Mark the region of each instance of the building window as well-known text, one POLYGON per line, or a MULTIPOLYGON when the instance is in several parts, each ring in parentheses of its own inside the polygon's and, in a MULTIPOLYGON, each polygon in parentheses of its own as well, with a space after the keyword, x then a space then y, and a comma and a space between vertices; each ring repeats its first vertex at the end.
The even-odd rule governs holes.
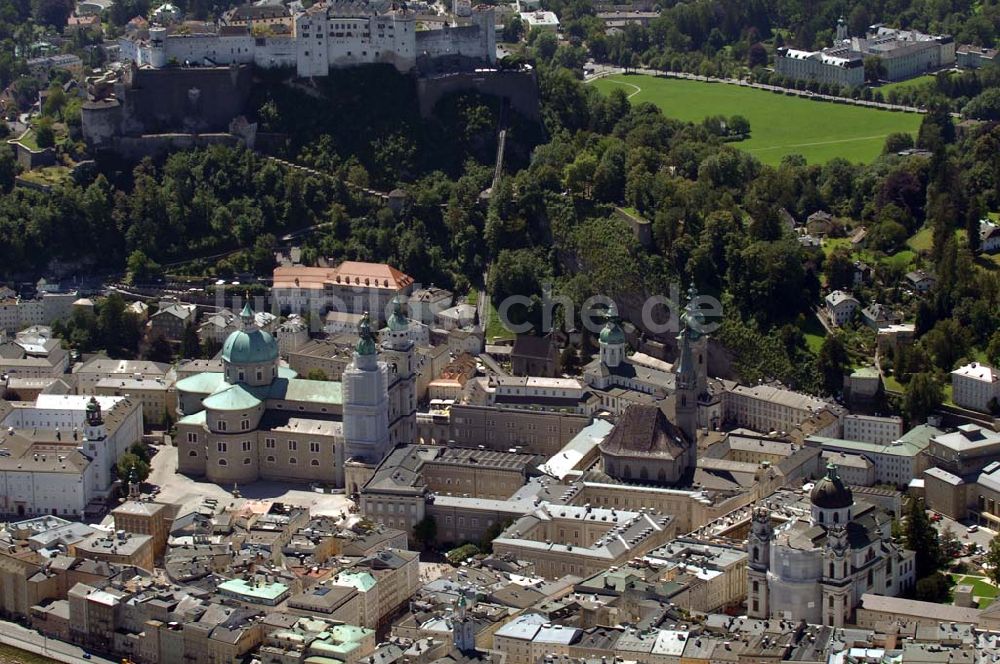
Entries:
POLYGON ((226 453, 227 451, 227 443, 225 442, 218 442, 217 445, 217 451, 220 453, 226 453))
POLYGON ((275 461, 275 457, 273 456, 267 456, 266 458, 266 462, 269 463, 274 463, 275 461))
POLYGON ((319 466, 319 461, 315 459, 314 459, 310 461, 311 466, 319 466))
POLYGON ((265 448, 270 449, 274 449, 276 445, 275 444, 275 439, 271 438, 266 438, 265 441, 265 448))
POLYGON ((225 459, 219 459, 218 461, 218 465, 221 466, 227 466, 228 464, 227 460, 225 459))
POLYGON ((187 441, 190 443, 197 443, 198 441, 198 437, 197 433, 189 432, 187 435, 187 441))
POLYGON ((191 457, 197 457, 197 452, 194 450, 190 450, 188 456, 191 457))
POLYGON ((297 459, 294 457, 290 457, 288 461, 289 464, 292 465, 296 465, 297 463, 297 459))
POLYGON ((312 453, 319 453, 320 451, 320 444, 317 442, 310 442, 309 445, 309 451, 312 453))
POLYGON ((244 459, 243 464, 246 465, 250 465, 251 463, 251 459, 248 457, 244 459))
POLYGON ((220 419, 217 423, 217 428, 218 430, 223 432, 227 430, 227 424, 225 420, 220 419))
POLYGON ((296 451, 297 449, 297 441, 293 440, 289 440, 288 443, 288 450, 291 451, 296 451))
POLYGON ((245 431, 250 429, 250 423, 248 419, 244 419, 242 420, 241 421, 241 430, 245 431))

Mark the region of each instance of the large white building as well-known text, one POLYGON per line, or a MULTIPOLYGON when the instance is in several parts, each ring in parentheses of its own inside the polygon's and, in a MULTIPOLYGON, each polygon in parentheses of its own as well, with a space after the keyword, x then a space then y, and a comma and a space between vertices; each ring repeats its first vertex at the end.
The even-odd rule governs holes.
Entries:
POLYGON ((843 439, 880 444, 889 444, 899 439, 903 434, 903 419, 898 416, 879 416, 860 414, 848 414, 843 417, 843 439))
POLYGON ((391 64, 400 72, 409 72, 423 59, 462 58, 489 63, 496 61, 495 19, 492 8, 484 5, 473 8, 467 23, 442 25, 440 21, 419 21, 419 16, 404 5, 381 0, 370 2, 337 0, 317 3, 293 16, 291 33, 254 35, 249 25, 224 25, 207 34, 157 26, 150 27, 148 39, 139 40, 129 37, 120 39, 120 51, 123 57, 139 64, 160 68, 175 64, 252 64, 264 68, 294 68, 299 77, 327 76, 330 69, 377 63, 391 64))
POLYGON ((300 313, 311 312, 315 314, 329 311, 359 315, 368 312, 376 323, 387 319, 397 295, 407 295, 412 289, 414 282, 413 278, 386 264, 351 261, 344 261, 335 268, 292 266, 275 267, 271 294, 273 305, 283 312, 300 313))
POLYGON ((775 57, 775 71, 784 76, 798 80, 814 80, 818 82, 850 87, 858 86, 864 84, 864 67, 862 58, 850 53, 848 48, 826 49, 818 51, 809 51, 783 47, 776 50, 775 57))
POLYGON ((863 456, 874 464, 875 482, 905 487, 914 477, 919 477, 929 464, 926 451, 933 437, 944 433, 941 429, 925 424, 919 425, 887 444, 819 436, 810 436, 806 438, 807 444, 818 445, 826 452, 838 452, 863 456))
POLYGON ((780 507, 784 522, 774 526, 771 509, 763 506, 755 510, 748 539, 748 613, 750 617, 783 619, 839 627, 852 623, 854 610, 865 593, 900 595, 915 584, 915 554, 894 543, 891 534, 892 516, 871 505, 855 502, 852 492, 839 477, 835 466, 829 464, 827 475, 814 485, 807 501, 792 499, 780 507))
POLYGON ((951 373, 951 379, 953 391, 953 401, 958 406, 981 412, 991 412, 991 404, 995 407, 1000 406, 1000 372, 991 366, 980 363, 974 362, 958 368, 951 373))
POLYGON ((39 395, 34 403, 7 404, 3 402, 0 439, 0 513, 22 515, 54 514, 82 517, 90 506, 96 507, 108 497, 114 481, 113 469, 118 458, 134 443, 141 439, 143 428, 142 411, 139 402, 121 397, 91 397, 76 395, 39 395))
POLYGON ((27 299, 12 297, 5 299, 0 299, 0 328, 11 334, 29 326, 42 325, 49 325, 56 321, 67 318, 71 312, 73 302, 78 299, 78 295, 75 291, 67 293, 46 292, 41 294, 36 299, 27 299))
POLYGON ((837 435, 840 430, 840 422, 845 413, 843 407, 806 394, 792 391, 781 387, 765 385, 745 386, 734 384, 726 384, 722 399, 723 413, 723 420, 731 424, 761 432, 790 432, 807 420, 824 410, 830 411, 836 416, 828 431, 820 432, 825 435, 837 435))
POLYGON ((842 18, 837 27, 837 35, 833 46, 817 51, 810 51, 791 48, 778 48, 775 57, 775 71, 789 78, 852 87, 865 83, 864 58, 877 57, 884 67, 883 78, 892 81, 902 80, 954 65, 956 60, 954 39, 949 35, 931 35, 912 30, 895 29, 880 25, 871 26, 864 37, 848 37, 846 26, 842 18))

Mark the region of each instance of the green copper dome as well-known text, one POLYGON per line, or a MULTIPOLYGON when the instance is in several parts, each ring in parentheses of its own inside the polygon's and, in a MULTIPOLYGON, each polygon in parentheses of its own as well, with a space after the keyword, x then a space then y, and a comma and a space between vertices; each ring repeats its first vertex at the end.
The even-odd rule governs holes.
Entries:
POLYGON ((365 312, 358 326, 359 340, 356 347, 356 351, 358 355, 376 355, 376 342, 375 337, 372 331, 370 318, 368 312, 365 312))
POLYGON ((599 339, 602 344, 622 344, 626 343, 625 334, 620 325, 620 319, 618 314, 616 305, 612 302, 605 316, 607 321, 606 325, 600 332, 599 339))
POLYGON ((243 328, 230 334, 224 343, 222 351, 223 360, 232 364, 258 364, 273 361, 278 358, 278 344, 272 335, 256 327, 254 323, 255 319, 254 311, 250 305, 249 296, 240 314, 243 328))
POLYGON ((393 301, 393 310, 387 322, 389 330, 394 332, 405 331, 409 326, 409 322, 402 310, 402 299, 398 294, 393 301))
POLYGON ((225 341, 222 351, 223 360, 232 364, 257 364, 276 360, 278 356, 278 344, 272 335, 259 329, 233 331, 225 341))

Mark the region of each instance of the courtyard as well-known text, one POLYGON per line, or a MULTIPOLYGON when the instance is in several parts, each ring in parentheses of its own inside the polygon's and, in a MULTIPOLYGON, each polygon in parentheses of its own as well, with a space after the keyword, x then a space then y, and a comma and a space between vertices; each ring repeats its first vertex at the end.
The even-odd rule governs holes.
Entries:
MULTIPOLYGON (((150 475, 146 482, 160 489, 155 498, 158 502, 181 504, 180 513, 184 513, 199 505, 206 499, 215 499, 221 507, 237 501, 233 496, 233 487, 220 485, 197 478, 191 478, 176 472, 177 464, 177 448, 170 445, 156 446, 157 453, 152 458, 150 475)), ((337 515, 342 512, 346 514, 353 503, 344 493, 325 493, 306 484, 259 481, 237 487, 242 499, 271 500, 301 507, 308 507, 313 515, 337 515)))

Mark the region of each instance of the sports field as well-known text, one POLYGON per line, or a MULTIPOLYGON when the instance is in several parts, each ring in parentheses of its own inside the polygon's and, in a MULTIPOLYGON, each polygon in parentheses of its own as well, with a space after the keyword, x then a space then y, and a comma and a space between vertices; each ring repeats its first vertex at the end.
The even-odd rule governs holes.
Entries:
POLYGON ((817 101, 722 83, 712 83, 638 75, 617 75, 593 81, 593 85, 605 93, 618 86, 628 90, 632 102, 652 102, 659 106, 668 117, 697 122, 710 115, 742 115, 750 121, 752 138, 732 144, 756 155, 763 163, 776 164, 787 154, 802 154, 809 163, 822 163, 838 156, 857 162, 870 162, 880 153, 886 136, 891 133, 902 131, 916 133, 921 121, 921 115, 866 108, 844 104, 817 101))

